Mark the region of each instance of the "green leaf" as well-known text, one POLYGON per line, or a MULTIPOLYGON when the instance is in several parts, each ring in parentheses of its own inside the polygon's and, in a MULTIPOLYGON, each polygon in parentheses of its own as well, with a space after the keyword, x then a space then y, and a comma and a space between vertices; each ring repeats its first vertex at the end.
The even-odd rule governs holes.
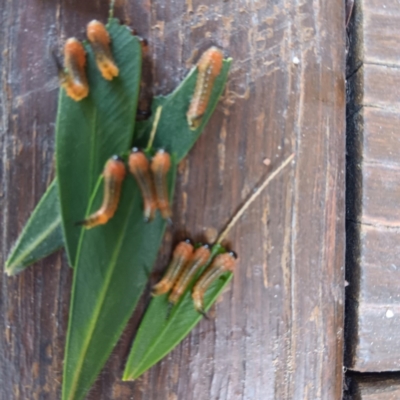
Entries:
POLYGON ((199 137, 212 114, 224 89, 232 60, 228 59, 223 61, 223 67, 221 73, 216 79, 210 100, 205 114, 199 127, 194 131, 189 128, 186 117, 186 113, 195 88, 197 73, 197 69, 193 68, 189 74, 173 93, 167 96, 161 96, 154 98, 152 105, 152 116, 149 120, 137 123, 137 131, 135 143, 138 147, 146 147, 149 135, 152 127, 156 109, 162 105, 162 115, 158 125, 157 133, 154 139, 153 147, 158 148, 165 148, 167 151, 172 152, 176 155, 178 162, 185 157, 199 137))
POLYGON ((114 154, 119 154, 127 150, 132 142, 140 81, 141 67, 141 46, 139 41, 125 26, 121 26, 117 20, 111 19, 107 27, 111 37, 113 54, 120 71, 118 76, 110 82, 103 79, 97 68, 90 45, 84 44, 87 52, 87 73, 90 90, 89 96, 81 101, 76 102, 68 97, 64 90, 60 90, 56 133, 57 175, 61 210, 66 248, 70 264, 75 265, 76 252, 82 228, 75 226, 76 222, 84 218, 93 189, 107 159, 114 154))
POLYGON ((58 191, 55 179, 50 185, 30 217, 18 239, 7 260, 5 266, 5 271, 9 276, 17 274, 33 263, 57 250, 63 246, 63 237, 61 223, 61 218, 59 210, 58 191))
MULTIPOLYGON (((119 206, 115 216, 105 225, 84 231, 80 245, 74 276, 68 335, 65 357, 63 389, 63 400, 82 399, 103 366, 116 343, 135 307, 146 284, 157 255, 166 224, 159 215, 150 223, 144 222, 141 195, 133 177, 128 176, 124 183, 119 206)), ((174 162, 169 174, 169 191, 172 196, 177 164, 174 162)), ((96 210, 101 203, 102 189, 100 188, 97 193, 92 211, 96 210)))
MULTIPOLYGON (((65 356, 62 400, 76 400, 83 399, 108 357, 126 325, 143 291, 156 258, 166 224, 159 215, 150 223, 143 223, 143 205, 140 193, 132 176, 128 175, 124 183, 120 203, 115 216, 105 225, 84 232, 79 245, 71 299, 70 317, 65 356)), ((225 84, 230 63, 226 62, 218 84, 214 89, 206 115, 202 125, 197 131, 189 131, 185 116, 195 85, 193 72, 184 81, 176 91, 164 99, 164 104, 155 140, 156 147, 166 148, 173 156, 173 166, 169 175, 170 194, 171 198, 177 163, 188 151, 198 137, 216 104, 225 84), (167 128, 178 138, 171 142, 163 130, 167 128), (175 97, 179 107, 176 111, 171 101, 175 97), (180 102, 182 98, 187 99, 184 107, 180 102), (179 116, 183 111, 184 117, 179 116)), ((135 141, 135 145, 146 148, 148 144, 152 121, 148 121, 142 125, 140 141, 135 141)), ((90 210, 95 211, 101 202, 102 192, 100 189, 90 210)), ((157 98, 154 103, 159 104, 157 98)))
MULTIPOLYGON (((199 322, 202 317, 194 308, 191 293, 192 288, 201 271, 200 270, 196 277, 178 303, 171 310, 168 300, 168 294, 157 297, 152 300, 145 314, 132 347, 125 369, 123 376, 123 381, 136 379, 163 358, 179 344, 195 326, 199 322)), ((233 275, 232 273, 228 272, 212 284, 205 294, 204 302, 206 311, 209 309, 230 281, 233 275)), ((213 257, 224 249, 219 245, 214 245, 212 251, 213 257)))

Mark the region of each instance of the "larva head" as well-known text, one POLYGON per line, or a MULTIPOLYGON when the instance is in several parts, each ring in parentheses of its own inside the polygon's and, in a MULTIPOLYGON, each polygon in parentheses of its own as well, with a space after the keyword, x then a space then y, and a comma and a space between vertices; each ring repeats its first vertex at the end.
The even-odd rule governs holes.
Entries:
POLYGON ((126 168, 123 159, 118 156, 113 156, 112 158, 108 160, 105 166, 103 174, 106 177, 111 177, 117 180, 118 180, 122 181, 125 177, 126 173, 126 168))
POLYGON ((206 263, 209 258, 211 253, 210 250, 210 246, 207 244, 205 244, 195 250, 193 257, 200 260, 202 264, 206 263))
POLYGON ((149 168, 150 164, 148 159, 144 153, 139 149, 137 147, 133 147, 131 152, 129 156, 129 169, 130 171, 134 176, 137 171, 147 171, 149 168))
POLYGON ((171 164, 171 159, 169 154, 163 149, 159 149, 155 155, 152 160, 151 167, 152 171, 155 172, 164 171, 164 173, 168 172, 170 168, 171 164))
POLYGON ((216 267, 220 268, 224 271, 231 271, 233 272, 235 266, 237 254, 231 251, 229 252, 218 255, 214 260, 213 263, 216 267))
POLYGON ((108 46, 110 42, 110 38, 109 34, 104 25, 104 24, 99 21, 95 20, 92 20, 87 26, 87 36, 90 42, 97 43, 98 43, 104 46, 108 46))
POLYGON ((65 65, 69 71, 71 64, 81 69, 85 68, 86 62, 86 53, 84 48, 81 42, 80 42, 75 38, 69 38, 66 42, 64 47, 64 51, 65 65))
POLYGON ((192 244, 190 240, 186 239, 186 240, 180 242, 175 248, 173 253, 174 257, 179 256, 179 257, 183 257, 187 259, 192 255, 194 249, 192 244))
POLYGON ((229 253, 228 253, 233 259, 237 260, 238 258, 238 257, 237 253, 233 251, 229 251, 229 253))
POLYGON ((199 61, 197 65, 199 72, 208 72, 211 76, 215 77, 219 75, 221 71, 223 63, 223 59, 224 57, 223 52, 219 49, 215 45, 204 52, 199 61))

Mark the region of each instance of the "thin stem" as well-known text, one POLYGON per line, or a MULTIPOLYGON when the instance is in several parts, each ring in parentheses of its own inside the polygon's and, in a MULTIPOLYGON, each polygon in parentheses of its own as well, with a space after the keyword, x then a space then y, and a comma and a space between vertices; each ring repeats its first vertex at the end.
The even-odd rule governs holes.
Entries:
POLYGON ((250 197, 236 213, 231 219, 226 227, 219 236, 216 243, 220 244, 225 238, 230 231, 235 225, 247 209, 257 198, 261 193, 269 184, 295 157, 295 153, 292 153, 277 169, 270 174, 262 184, 250 197))
POLYGON ((162 106, 157 107, 157 108, 153 124, 152 129, 148 143, 146 150, 146 152, 150 151, 152 147, 154 139, 157 129, 161 114, 162 110, 162 106))
POLYGON ((110 2, 109 13, 109 17, 111 20, 114 16, 114 12, 115 0, 111 0, 110 2))

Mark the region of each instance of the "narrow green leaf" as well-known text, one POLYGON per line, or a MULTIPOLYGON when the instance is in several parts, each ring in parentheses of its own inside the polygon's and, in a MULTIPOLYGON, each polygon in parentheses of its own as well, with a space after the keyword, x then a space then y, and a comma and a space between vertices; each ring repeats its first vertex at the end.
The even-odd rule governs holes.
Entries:
POLYGON ((88 203, 98 177, 102 170, 106 160, 114 154, 119 154, 127 150, 132 141, 136 112, 141 70, 141 47, 138 39, 126 28, 113 19, 109 23, 107 27, 111 37, 113 54, 120 71, 119 76, 110 82, 103 79, 96 66, 92 50, 89 45, 85 45, 87 53, 87 71, 90 93, 88 97, 79 102, 75 102, 66 95, 64 90, 60 90, 56 133, 57 173, 61 210, 66 248, 70 264, 74 266, 81 229, 74 224, 83 219, 86 213, 88 203))
MULTIPOLYGON (((117 214, 105 225, 83 232, 79 245, 74 278, 64 367, 63 400, 76 400, 83 399, 108 357, 122 332, 142 293, 155 260, 165 227, 165 223, 158 214, 155 220, 147 224, 143 222, 143 205, 140 193, 133 178, 129 175, 125 181, 117 214)), ((185 115, 194 89, 193 71, 175 92, 166 98, 154 142, 156 148, 166 148, 169 153, 173 155, 173 166, 169 174, 170 195, 172 200, 173 184, 175 180, 177 163, 189 150, 197 139, 217 102, 225 83, 229 66, 229 61, 224 67, 222 79, 214 89, 207 112, 201 127, 194 132, 188 129, 185 115), (171 141, 163 131, 167 128, 177 137, 177 141, 171 141), (170 97, 176 97, 179 107, 176 111, 172 103, 168 101, 170 97), (185 105, 180 104, 181 98, 186 100, 185 105), (160 138, 164 138, 165 144, 160 138)), ((134 144, 143 148, 147 147, 153 120, 145 122, 140 131, 141 137, 134 144)), ((101 203, 102 191, 100 189, 90 210, 94 211, 101 203)))
MULTIPOLYGON (((194 327, 198 323, 202 317, 194 308, 191 296, 191 290, 196 280, 201 273, 200 271, 179 302, 171 309, 168 302, 168 294, 157 297, 152 300, 144 316, 133 345, 124 371, 123 380, 133 380, 137 378, 163 358, 179 344, 194 327)), ((219 279, 213 283, 207 291, 204 298, 205 310, 209 309, 230 281, 233 275, 232 273, 226 273, 219 279)), ((213 256, 220 252, 222 248, 220 245, 214 245, 212 252, 213 256)))
POLYGON ((161 96, 154 98, 152 105, 152 116, 149 120, 137 123, 137 131, 135 143, 138 147, 146 147, 148 138, 152 127, 156 109, 162 105, 162 115, 158 125, 157 134, 154 139, 153 147, 158 148, 164 148, 168 151, 176 154, 178 162, 185 157, 199 137, 211 116, 224 89, 232 60, 224 60, 222 71, 215 82, 211 97, 206 112, 198 129, 193 131, 189 128, 186 117, 186 113, 195 88, 198 69, 194 68, 180 85, 169 96, 161 96))
POLYGON ((61 223, 61 218, 59 210, 58 191, 55 179, 50 185, 30 217, 19 237, 6 262, 5 267, 5 271, 9 276, 14 275, 20 272, 33 263, 57 250, 63 246, 63 237, 61 223))
MULTIPOLYGON (((102 368, 123 330, 137 303, 146 284, 157 255, 166 224, 159 215, 150 223, 144 223, 141 194, 132 176, 128 176, 124 183, 121 199, 117 213, 106 225, 84 231, 80 245, 74 276, 68 335, 65 358, 63 389, 63 400, 82 399, 102 368)), ((169 190, 172 196, 177 164, 174 162, 169 174, 169 190)), ((102 192, 100 187, 92 211, 97 209, 101 202, 102 192)))

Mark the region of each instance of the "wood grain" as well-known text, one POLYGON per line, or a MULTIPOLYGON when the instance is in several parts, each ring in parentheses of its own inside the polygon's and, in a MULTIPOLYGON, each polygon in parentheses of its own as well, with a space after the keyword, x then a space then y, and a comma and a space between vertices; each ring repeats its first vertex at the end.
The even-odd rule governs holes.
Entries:
POLYGON ((397 56, 400 51, 400 43, 398 39, 400 35, 400 28, 399 24, 400 14, 400 8, 398 3, 394 2, 382 2, 378 0, 363 0, 363 4, 364 38, 363 42, 365 63, 378 64, 386 66, 400 66, 400 61, 397 56))
POLYGON ((350 385, 352 394, 351 400, 397 400, 400 396, 400 378, 398 374, 386 374, 379 376, 368 374, 352 376, 350 385))
POLYGON ((398 27, 400 22, 400 5, 393 2, 387 5, 374 0, 359 0, 356 4, 353 20, 353 38, 350 59, 354 66, 359 65, 348 78, 347 157, 347 280, 351 283, 347 289, 346 318, 346 366, 359 372, 371 372, 394 371, 400 369, 400 337, 398 330, 400 303, 398 292, 400 277, 397 271, 399 249, 400 221, 398 207, 400 200, 399 182, 400 178, 400 135, 398 127, 400 116, 399 89, 400 73, 398 62, 392 53, 395 49, 394 43, 399 37, 398 27))
MULTIPOLYGON (((212 312, 213 320, 201 322, 184 342, 165 359, 134 383, 121 383, 120 378, 129 347, 146 301, 139 307, 88 399, 166 399, 170 400, 249 399, 341 399, 342 375, 344 265, 344 68, 344 5, 340 2, 321 2, 317 8, 311 0, 301 2, 280 0, 269 2, 195 0, 154 2, 140 0, 119 2, 117 15, 148 39, 153 60, 153 84, 155 93, 168 93, 179 83, 202 50, 213 44, 222 47, 234 60, 227 90, 205 132, 180 168, 173 214, 179 216, 167 235, 156 268, 158 274, 166 264, 173 243, 185 233, 198 240, 221 230, 257 185, 292 152, 296 153, 295 163, 276 179, 246 213, 229 236, 228 243, 239 253, 240 261, 233 283, 212 312), (266 158, 272 162, 269 168, 262 163, 266 158)), ((0 42, 2 76, 1 103, 3 115, 1 121, 1 213, 2 262, 52 175, 57 84, 49 50, 61 46, 67 36, 83 37, 84 25, 93 18, 105 20, 107 7, 103 1, 7 1, 0 13, 2 20, 0 42)), ((59 399, 71 274, 61 253, 42 261, 16 278, 1 277, 0 326, 0 361, 1 399, 59 399)))
MULTIPOLYGON (((350 321, 356 328, 356 333, 352 339, 353 353, 350 365, 352 369, 363 372, 400 370, 400 363, 397 350, 400 343, 400 335, 398 331, 400 320, 400 294, 392 288, 400 279, 400 268, 398 260, 398 255, 400 251, 400 230, 396 228, 379 227, 361 224, 357 228, 357 232, 360 236, 359 260, 362 267, 357 277, 359 281, 358 296, 352 299, 357 305, 354 321, 350 321)), ((348 291, 354 290, 352 281, 348 291)))

